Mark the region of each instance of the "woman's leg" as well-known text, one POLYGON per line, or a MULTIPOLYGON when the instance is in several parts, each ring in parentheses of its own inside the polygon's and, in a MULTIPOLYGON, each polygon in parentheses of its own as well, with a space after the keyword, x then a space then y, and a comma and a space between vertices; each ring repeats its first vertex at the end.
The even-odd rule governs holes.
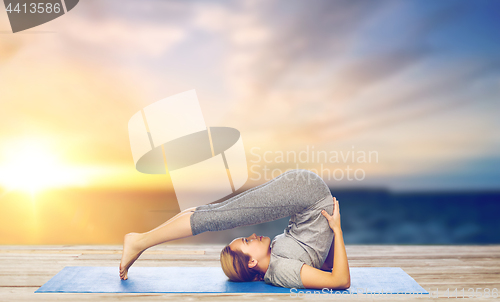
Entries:
POLYGON ((192 236, 190 221, 190 217, 196 208, 189 208, 179 213, 161 225, 150 231, 145 233, 130 233, 124 236, 124 246, 120 266, 120 275, 121 279, 127 279, 128 269, 138 258, 145 250, 153 246, 169 241, 192 236))
POLYGON ((208 231, 220 231, 245 226, 263 223, 279 219, 302 212, 315 205, 326 197, 331 195, 329 188, 319 176, 307 170, 293 170, 286 172, 266 183, 246 191, 219 204, 213 204, 198 206, 190 219, 192 232, 193 236, 208 231))
POLYGON ((196 208, 197 207, 193 207, 184 210, 177 214, 161 225, 154 229, 150 231, 150 232, 159 228, 160 228, 174 220, 178 217, 186 213, 190 212, 194 212, 196 208))

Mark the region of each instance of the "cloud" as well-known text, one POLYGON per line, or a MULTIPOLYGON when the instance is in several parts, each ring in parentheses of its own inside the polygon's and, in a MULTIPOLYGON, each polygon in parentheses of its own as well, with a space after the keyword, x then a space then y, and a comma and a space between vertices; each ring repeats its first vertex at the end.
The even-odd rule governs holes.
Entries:
POLYGON ((144 20, 143 22, 131 23, 128 21, 115 18, 111 18, 103 20, 89 20, 74 16, 61 31, 63 38, 88 49, 94 48, 102 51, 114 48, 114 55, 135 56, 149 56, 158 58, 171 48, 184 39, 185 35, 185 30, 179 27, 154 23, 144 20))
MULTIPOLYGON (((488 38, 479 25, 472 31, 462 31, 470 23, 470 5, 460 2, 340 1, 100 1, 87 0, 66 16, 47 23, 45 28, 58 32, 52 35, 18 36, 18 40, 0 40, 0 85, 2 89, 2 127, 4 136, 21 129, 49 129, 66 137, 80 137, 82 142, 71 141, 77 149, 89 142, 94 147, 84 155, 97 161, 113 160, 124 163, 129 161, 127 132, 121 128, 139 108, 188 87, 197 89, 207 120, 216 125, 230 125, 242 131, 246 144, 285 149, 301 148, 306 144, 329 146, 372 145, 378 148, 399 148, 381 170, 398 171, 394 166, 419 168, 425 159, 431 164, 450 151, 441 145, 421 142, 424 135, 435 142, 455 136, 468 109, 476 113, 468 121, 479 134, 488 125, 497 125, 490 111, 481 105, 498 98, 498 57, 470 42, 472 35, 479 33, 484 41, 488 38)), ((487 149, 487 134, 478 135, 471 132, 463 132, 463 139, 454 141, 462 149, 468 141, 477 145, 476 155, 487 149)))
MULTIPOLYGON (((235 46, 228 59, 232 82, 237 88, 238 97, 244 99, 245 107, 241 112, 245 115, 251 112, 260 117, 251 125, 255 129, 273 128, 277 137, 281 137, 292 128, 298 134, 303 133, 302 139, 317 139, 320 132, 324 139, 339 138, 338 134, 332 136, 330 129, 340 128, 341 138, 376 127, 390 127, 407 120, 445 111, 461 101, 449 101, 446 95, 460 87, 466 87, 468 81, 487 71, 482 68, 474 72, 475 66, 466 66, 448 75, 447 69, 428 65, 441 54, 429 44, 429 37, 441 28, 452 24, 465 13, 463 4, 452 4, 430 9, 426 12, 415 13, 412 20, 406 21, 401 17, 416 9, 411 5, 401 5, 393 1, 378 2, 373 6, 354 1, 318 1, 311 5, 288 1, 287 11, 280 12, 284 6, 282 2, 273 2, 243 12, 253 21, 232 29, 236 31, 257 25, 265 28, 266 38, 244 47, 235 46), (423 72, 433 76, 435 83, 428 82, 425 78, 419 79, 393 80, 398 77, 405 78, 405 73, 422 67, 427 69, 423 72), (362 98, 363 92, 383 87, 386 96, 362 98), (398 31, 385 27, 385 23, 398 25, 398 31), (386 82, 398 84, 396 88, 387 87, 386 82), (289 106, 302 110, 290 112, 289 106), (435 105, 425 101, 432 98, 435 105), (318 105, 319 110, 310 109, 318 105)), ((479 64, 491 64, 490 58, 484 58, 479 64)), ((441 57, 441 63, 447 60, 441 57)))
POLYGON ((366 2, 362 3, 354 1, 317 1, 311 2, 289 1, 276 1, 248 10, 242 10, 242 14, 252 16, 252 21, 235 28, 235 32, 247 31, 251 28, 260 27, 262 32, 267 31, 265 39, 257 40, 252 44, 235 42, 233 55, 237 58, 252 56, 252 59, 242 60, 228 60, 232 71, 239 75, 235 80, 234 84, 242 88, 242 93, 256 98, 255 102, 263 102, 263 97, 277 86, 280 80, 294 72, 295 67, 305 63, 319 63, 339 59, 341 53, 347 49, 352 41, 353 33, 363 25, 365 20, 377 12, 377 4, 366 2))
MULTIPOLYGON (((337 139, 354 135, 364 131, 370 131, 386 127, 394 127, 403 123, 439 114, 481 100, 477 92, 473 92, 470 83, 488 77, 500 69, 500 61, 484 60, 486 61, 464 61, 458 66, 443 66, 439 68, 427 66, 420 66, 429 73, 433 69, 433 74, 424 79, 412 80, 413 74, 401 75, 397 79, 372 91, 378 93, 361 97, 352 105, 346 104, 350 109, 340 117, 333 119, 327 119, 312 121, 305 127, 302 125, 295 130, 298 135, 307 140, 320 140, 337 139)), ((333 110, 338 104, 333 102, 329 109, 333 110)))

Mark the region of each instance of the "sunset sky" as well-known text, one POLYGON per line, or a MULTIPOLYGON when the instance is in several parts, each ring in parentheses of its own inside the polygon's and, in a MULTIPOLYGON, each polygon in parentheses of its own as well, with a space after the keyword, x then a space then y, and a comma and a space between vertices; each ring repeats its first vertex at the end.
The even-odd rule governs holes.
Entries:
MULTIPOLYGON (((500 189, 500 121, 498 117, 500 93, 500 3, 496 1, 139 1, 84 0, 64 16, 35 28, 12 34, 6 12, 0 11, 0 184, 3 189, 36 191, 51 187, 163 189, 169 186, 169 175, 145 175, 134 170, 127 129, 129 118, 144 107, 168 96, 191 89, 196 89, 207 126, 228 126, 240 130, 251 170, 296 168, 297 162, 258 162, 255 153, 300 152, 309 149, 328 152, 377 151, 377 163, 323 163, 323 169, 363 169, 366 175, 364 181, 328 180, 332 186, 381 187, 398 190, 500 189)), ((299 163, 299 168, 320 169, 322 162, 299 163)))

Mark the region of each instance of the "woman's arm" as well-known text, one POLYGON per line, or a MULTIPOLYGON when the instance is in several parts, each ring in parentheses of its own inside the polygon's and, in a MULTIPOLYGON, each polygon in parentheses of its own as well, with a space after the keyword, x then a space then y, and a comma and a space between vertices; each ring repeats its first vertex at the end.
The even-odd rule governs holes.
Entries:
POLYGON ((348 261, 343 238, 343 234, 340 225, 340 217, 338 201, 334 197, 334 204, 335 206, 333 216, 328 215, 325 210, 321 212, 328 220, 330 226, 334 233, 334 237, 333 248, 335 252, 333 258, 333 267, 331 272, 326 272, 304 264, 301 269, 301 279, 304 287, 308 288, 323 289, 321 288, 342 289, 350 288, 350 275, 348 261))
POLYGON ((331 272, 333 267, 334 253, 334 248, 335 240, 332 240, 332 242, 329 252, 325 261, 321 268, 320 268, 321 270, 331 272))

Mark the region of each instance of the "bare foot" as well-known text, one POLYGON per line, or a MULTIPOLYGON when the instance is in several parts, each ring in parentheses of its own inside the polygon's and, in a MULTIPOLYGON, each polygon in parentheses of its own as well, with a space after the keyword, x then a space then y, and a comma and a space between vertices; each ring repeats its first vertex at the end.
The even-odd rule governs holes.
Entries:
POLYGON ((144 250, 140 250, 138 246, 138 241, 140 237, 140 233, 129 233, 124 236, 124 240, 122 256, 120 264, 120 279, 124 280, 128 280, 128 270, 133 263, 137 260, 144 250))

